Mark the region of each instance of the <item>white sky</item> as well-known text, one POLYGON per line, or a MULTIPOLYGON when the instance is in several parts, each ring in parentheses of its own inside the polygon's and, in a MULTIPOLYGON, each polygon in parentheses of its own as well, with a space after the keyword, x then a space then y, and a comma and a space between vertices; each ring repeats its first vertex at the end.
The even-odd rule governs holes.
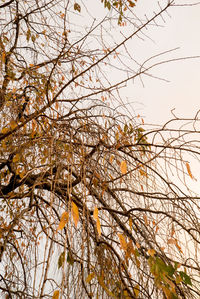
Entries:
MULTIPOLYGON (((153 78, 142 76, 144 87, 138 77, 134 82, 131 80, 121 94, 124 102, 132 103, 133 110, 144 118, 145 124, 155 124, 162 125, 172 118, 171 110, 174 109, 175 114, 181 118, 193 118, 200 107, 200 101, 199 97, 200 91, 200 57, 197 59, 191 59, 172 62, 157 66, 153 69, 152 74, 170 81, 169 83, 153 78)), ((139 39, 136 36, 127 43, 127 47, 137 62, 141 63, 153 56, 176 48, 180 48, 175 51, 167 54, 155 60, 155 62, 183 57, 200 56, 200 36, 199 32, 200 26, 200 4, 198 5, 183 7, 170 7, 162 16, 164 20, 160 17, 156 20, 159 26, 154 26, 153 24, 143 31, 150 38, 139 39)), ((76 14, 74 19, 76 26, 87 26, 92 23, 94 17, 98 18, 105 15, 105 10, 101 1, 85 0, 85 8, 89 7, 91 14, 91 20, 89 20, 81 14, 76 14)), ((134 11, 136 16, 143 20, 145 15, 150 19, 153 15, 154 11, 159 12, 160 8, 157 0, 138 0, 134 11)), ((193 161, 189 160, 192 172, 197 181, 193 181, 189 178, 189 184, 193 190, 200 194, 200 189, 199 185, 200 177, 199 166, 193 161)), ((114 39, 118 40, 119 28, 114 28, 106 38, 115 34, 114 39)), ((129 36, 133 28, 120 27, 125 36, 129 36)), ((198 0, 176 0, 176 4, 193 3, 198 0)), ((117 77, 119 75, 112 70, 111 77, 117 77)), ((167 0, 161 0, 160 4, 163 8, 167 0)), ((131 60, 129 65, 131 68, 131 60)))
MULTIPOLYGON (((154 74, 170 81, 169 83, 149 78, 144 78, 144 87, 140 84, 129 86, 129 90, 126 90, 126 94, 132 98, 132 100, 138 102, 136 105, 140 114, 144 115, 145 122, 158 124, 167 121, 171 116, 171 109, 175 109, 177 116, 182 117, 193 117, 197 110, 200 109, 200 58, 191 60, 175 62, 158 66, 153 71, 154 74)), ((136 53, 136 57, 143 57, 147 58, 151 56, 180 46, 180 49, 165 56, 165 59, 170 59, 174 57, 195 56, 200 54, 200 36, 199 32, 200 26, 200 5, 188 7, 174 7, 169 9, 170 16, 164 13, 165 25, 161 19, 159 23, 165 27, 155 27, 146 31, 153 41, 145 40, 144 42, 135 40, 133 48, 136 53)), ((146 12, 147 16, 150 16, 152 10, 159 11, 158 2, 154 0, 138 0, 137 6, 135 12, 142 15, 146 12)), ((182 4, 188 2, 183 0, 176 2, 182 4)))

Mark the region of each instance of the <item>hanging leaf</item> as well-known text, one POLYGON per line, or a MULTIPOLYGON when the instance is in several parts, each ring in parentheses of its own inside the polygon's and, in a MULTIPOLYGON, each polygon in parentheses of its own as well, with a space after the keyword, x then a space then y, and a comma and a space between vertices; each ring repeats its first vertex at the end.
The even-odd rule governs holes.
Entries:
POLYGON ((126 161, 122 161, 120 165, 120 169, 122 174, 126 174, 127 172, 127 165, 126 161))
POLYGON ((140 289, 139 291, 139 285, 137 285, 134 287, 134 291, 136 298, 139 296, 140 289))
POLYGON ((135 3, 129 0, 128 0, 129 4, 129 5, 131 8, 135 6, 135 3))
POLYGON ((11 120, 10 125, 10 126, 12 130, 16 128, 17 127, 17 123, 13 120, 11 120))
POLYGON ((133 224, 131 216, 129 219, 129 225, 131 230, 132 230, 132 226, 133 224))
POLYGON ((58 262, 58 268, 59 270, 62 266, 65 260, 65 252, 62 252, 59 257, 58 262))
POLYGON ((19 162, 20 158, 20 154, 16 154, 13 158, 13 162, 16 163, 14 162, 19 162))
POLYGON ((8 128, 4 127, 1 131, 2 134, 6 134, 9 130, 8 128))
POLYGON ((120 239, 120 244, 123 250, 126 251, 127 249, 127 243, 124 236, 122 235, 124 234, 119 234, 118 232, 119 241, 120 239))
POLYGON ((188 162, 186 162, 186 165, 187 171, 191 179, 195 179, 194 178, 191 172, 190 166, 188 162))
POLYGON ((97 229, 99 236, 101 235, 101 227, 99 218, 98 217, 96 221, 97 229))
POLYGON ((72 203, 72 215, 74 222, 76 228, 79 220, 79 213, 77 205, 73 202, 72 203))
POLYGON ((81 12, 81 6, 77 3, 75 3, 74 6, 74 10, 80 12, 81 12))
POLYGON ((69 218, 69 213, 68 212, 64 212, 61 216, 60 222, 58 227, 57 230, 62 230, 68 222, 69 218))
POLYGON ((59 299, 59 290, 55 290, 57 291, 54 291, 52 299, 59 299))
POLYGON ((129 291, 125 290, 123 292, 124 297, 123 298, 127 299, 131 299, 133 297, 130 297, 128 292, 129 291))
POLYGON ((153 249, 149 249, 148 251, 149 255, 153 257, 155 255, 156 251, 153 249))
POLYGON ((184 283, 192 286, 191 278, 185 273, 185 272, 181 271, 179 273, 184 283))
POLYGON ((98 218, 98 208, 95 206, 93 214, 94 219, 97 220, 98 218))
POLYGON ((2 53, 2 60, 1 58, 2 63, 5 63, 6 58, 6 54, 4 50, 2 53))
POLYGON ((182 280, 182 279, 180 275, 178 275, 175 280, 177 285, 178 284, 183 281, 182 280))
POLYGON ((91 280, 95 277, 95 273, 93 272, 89 274, 86 279, 86 283, 90 283, 91 280))
POLYGON ((73 266, 74 262, 74 260, 72 255, 69 251, 67 257, 67 262, 71 265, 73 266))
POLYGON ((109 159, 110 163, 112 164, 112 163, 114 159, 114 155, 111 155, 109 159))

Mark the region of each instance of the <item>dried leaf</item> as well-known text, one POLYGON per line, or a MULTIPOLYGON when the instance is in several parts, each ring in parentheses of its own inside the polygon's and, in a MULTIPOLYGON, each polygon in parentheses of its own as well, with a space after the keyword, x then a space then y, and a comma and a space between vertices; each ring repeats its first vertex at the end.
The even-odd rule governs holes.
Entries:
POLYGON ((131 216, 129 219, 129 225, 131 230, 132 230, 132 226, 133 224, 131 216))
POLYGON ((16 128, 17 127, 17 123, 13 120, 11 120, 10 125, 10 126, 12 130, 16 128))
POLYGON ((9 130, 8 128, 4 127, 1 131, 2 134, 6 134, 9 130))
POLYGON ((143 218, 146 226, 150 225, 149 224, 148 220, 146 215, 143 215, 143 218))
POLYGON ((98 208, 95 206, 93 214, 94 219, 97 220, 98 218, 98 208))
POLYGON ((20 158, 20 154, 16 154, 13 158, 13 162, 19 162, 20 158))
POLYGON ((191 179, 195 179, 194 178, 191 172, 190 166, 188 162, 186 162, 186 165, 187 171, 191 179))
POLYGON ((134 291, 136 298, 139 296, 140 289, 139 291, 139 285, 137 285, 134 287, 134 291))
POLYGON ((126 290, 124 291, 123 292, 124 297, 122 298, 130 299, 133 297, 130 297, 128 291, 126 290))
POLYGON ((167 243, 170 244, 176 245, 177 241, 176 240, 171 238, 172 239, 168 239, 167 243))
POLYGON ((149 255, 153 257, 155 255, 156 251, 153 249, 149 249, 148 251, 149 255))
POLYGON ((74 222, 76 228, 79 220, 79 213, 77 205, 73 202, 72 203, 72 215, 74 222))
POLYGON ((77 3, 75 3, 74 6, 74 10, 80 12, 81 12, 81 6, 77 3))
POLYGON ((141 247, 139 243, 136 242, 136 247, 139 249, 141 247))
POLYGON ((6 54, 4 50, 2 53, 2 63, 5 63, 6 58, 6 54))
POLYGON ((69 213, 68 212, 64 212, 61 216, 60 222, 58 227, 57 230, 62 230, 68 222, 69 218, 69 213))
POLYGON ((69 250, 67 257, 67 261, 72 267, 74 263, 74 259, 70 251, 69 250))
POLYGON ((141 169, 139 169, 140 175, 147 177, 147 173, 145 171, 141 169))
POLYGON ((111 164, 112 164, 112 163, 114 159, 114 155, 111 155, 109 160, 111 164))
POLYGON ((127 165, 126 161, 122 161, 120 165, 120 169, 122 174, 126 174, 127 172, 127 165))
POLYGON ((124 234, 119 234, 118 232, 119 241, 120 239, 120 244, 123 250, 126 251, 127 249, 127 243, 124 236, 122 235, 124 234))
POLYGON ((89 274, 86 279, 86 283, 90 283, 91 280, 95 277, 95 273, 93 272, 89 274))
POLYGON ((101 235, 101 227, 99 218, 98 217, 96 221, 97 229, 99 236, 101 235))
POLYGON ((59 299, 59 290, 55 290, 57 291, 54 291, 52 299, 59 299))
POLYGON ((183 281, 182 280, 182 279, 180 275, 178 275, 175 280, 177 285, 178 284, 183 281))

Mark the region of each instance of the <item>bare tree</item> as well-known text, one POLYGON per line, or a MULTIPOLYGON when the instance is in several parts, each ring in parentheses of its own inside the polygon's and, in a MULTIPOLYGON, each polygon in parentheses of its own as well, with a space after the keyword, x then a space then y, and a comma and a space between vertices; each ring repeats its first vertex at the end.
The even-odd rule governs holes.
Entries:
POLYGON ((7 298, 194 298, 200 297, 199 286, 199 202, 200 198, 190 191, 188 180, 195 180, 190 165, 191 161, 199 162, 199 113, 192 119, 180 119, 175 116, 164 126, 153 128, 144 125, 143 119, 127 110, 119 91, 129 81, 143 75, 154 76, 151 72, 154 66, 164 62, 158 60, 155 65, 140 64, 134 60, 127 46, 129 39, 144 35, 143 29, 165 17, 169 7, 175 4, 171 1, 143 21, 134 16, 134 1, 102 1, 103 13, 98 19, 94 19, 91 2, 84 1, 79 3, 66 0, 23 1, 11 0, 0 4, 1 17, 0 48, 1 65, 0 120, 0 178, 1 217, 0 240, 0 289, 7 298), (132 28, 129 35, 122 30, 128 24, 132 28), (111 76, 116 71, 118 76, 111 76))

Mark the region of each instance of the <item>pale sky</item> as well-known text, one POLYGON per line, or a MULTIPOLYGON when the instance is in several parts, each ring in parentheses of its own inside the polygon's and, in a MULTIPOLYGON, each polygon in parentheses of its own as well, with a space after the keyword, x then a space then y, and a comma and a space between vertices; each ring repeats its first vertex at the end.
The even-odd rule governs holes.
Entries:
MULTIPOLYGON (((129 88, 128 95, 131 94, 132 100, 138 102, 138 108, 147 122, 159 123, 167 121, 171 116, 170 110, 174 108, 178 117, 193 117, 197 110, 200 109, 200 58, 184 61, 174 62, 156 67, 153 72, 154 74, 170 81, 170 83, 163 82, 158 80, 143 77, 145 86, 144 89, 141 84, 136 84, 129 88)), ((199 32, 200 24, 200 5, 188 7, 174 7, 169 9, 170 16, 164 13, 165 25, 161 18, 159 24, 164 27, 151 28, 146 32, 153 41, 143 41, 134 42, 134 50, 137 54, 137 57, 142 57, 146 58, 177 47, 181 48, 173 52, 163 56, 166 60, 175 57, 179 57, 196 56, 200 55, 200 36, 199 32)), ((158 6, 157 1, 151 0, 138 0, 136 11, 141 15, 146 11, 147 17, 152 10, 158 11, 158 6)), ((188 2, 183 0, 176 2, 182 4, 188 2)), ((195 2, 192 0, 189 2, 195 2)))

